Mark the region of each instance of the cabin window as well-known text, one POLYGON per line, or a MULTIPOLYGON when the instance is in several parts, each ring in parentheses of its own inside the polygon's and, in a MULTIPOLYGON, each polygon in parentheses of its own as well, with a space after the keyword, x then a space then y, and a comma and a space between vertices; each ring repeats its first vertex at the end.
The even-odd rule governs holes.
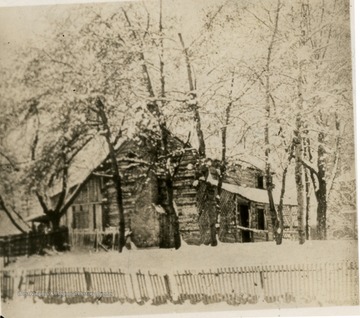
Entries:
POLYGON ((262 175, 258 175, 257 178, 257 188, 260 189, 264 189, 264 179, 262 175))
POLYGON ((264 209, 257 209, 257 228, 260 230, 265 230, 265 213, 264 209))
POLYGON ((74 205, 73 208, 73 228, 76 229, 88 229, 89 227, 89 211, 88 206, 78 205, 74 205))

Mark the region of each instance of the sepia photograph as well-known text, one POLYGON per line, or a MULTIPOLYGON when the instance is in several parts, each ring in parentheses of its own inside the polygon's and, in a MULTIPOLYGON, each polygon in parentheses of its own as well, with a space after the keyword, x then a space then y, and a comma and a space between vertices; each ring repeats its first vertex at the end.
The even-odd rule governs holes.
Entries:
POLYGON ((350 0, 132 0, 120 1, 2 5, 0 11, 0 306, 1 318, 34 317, 95 317, 192 313, 192 317, 219 312, 242 312, 242 316, 263 316, 262 310, 275 310, 278 317, 282 311, 330 309, 330 314, 359 313, 359 288, 354 87, 353 4, 350 0))

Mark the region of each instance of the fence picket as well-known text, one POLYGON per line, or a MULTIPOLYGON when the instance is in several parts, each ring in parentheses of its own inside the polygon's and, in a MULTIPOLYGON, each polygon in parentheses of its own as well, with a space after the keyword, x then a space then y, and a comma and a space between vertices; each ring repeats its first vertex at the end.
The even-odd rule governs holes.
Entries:
POLYGON ((224 269, 220 268, 221 273, 221 277, 223 288, 223 300, 226 301, 227 301, 227 296, 228 290, 227 292, 226 276, 226 272, 225 274, 224 269))
POLYGON ((141 273, 139 270, 136 274, 136 278, 138 286, 138 288, 140 292, 140 298, 142 302, 144 297, 143 296, 142 282, 140 281, 140 277, 141 273))
POLYGON ((210 286, 211 296, 211 303, 215 303, 216 301, 216 296, 215 279, 215 275, 211 272, 213 271, 209 270, 208 277, 210 286))
POLYGON ((183 302, 183 298, 181 288, 181 284, 179 278, 179 272, 177 271, 174 275, 177 288, 178 302, 182 303, 183 302))
POLYGON ((112 277, 112 273, 110 268, 104 268, 105 272, 105 277, 107 284, 107 288, 106 293, 107 291, 108 295, 106 295, 107 299, 108 302, 113 303, 116 301, 115 290, 115 286, 114 288, 112 277))
POLYGON ((114 291, 117 299, 118 301, 123 302, 124 300, 122 289, 122 285, 120 282, 120 276, 118 271, 113 271, 111 268, 110 270, 112 277, 112 279, 114 287, 114 291))
POLYGON ((241 267, 236 267, 237 274, 238 286, 238 296, 239 302, 241 305, 244 301, 244 276, 241 267))

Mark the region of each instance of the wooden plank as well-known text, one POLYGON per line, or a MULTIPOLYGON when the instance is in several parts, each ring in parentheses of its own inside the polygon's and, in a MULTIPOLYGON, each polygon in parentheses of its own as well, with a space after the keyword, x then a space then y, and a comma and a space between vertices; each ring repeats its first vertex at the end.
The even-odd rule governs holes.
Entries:
POLYGON ((350 285, 350 287, 349 285, 351 304, 357 303, 356 302, 356 297, 355 299, 357 292, 356 294, 356 290, 355 292, 356 286, 355 282, 356 280, 356 276, 354 272, 354 268, 356 268, 353 262, 351 261, 350 260, 349 267, 349 275, 350 281, 349 279, 350 285))
POLYGON ((209 288, 209 299, 210 303, 214 303, 215 301, 215 297, 214 286, 213 277, 210 271, 205 273, 207 274, 206 275, 209 288))
POLYGON ((280 300, 281 295, 282 291, 280 287, 279 277, 279 273, 280 271, 279 266, 276 266, 272 265, 272 272, 274 280, 274 285, 275 289, 274 298, 276 302, 279 302, 280 300))
POLYGON ((202 296, 200 287, 198 279, 198 274, 193 272, 194 271, 189 271, 189 273, 191 273, 192 282, 194 287, 194 289, 195 301, 198 302, 202 301, 202 296))
POLYGON ((226 270, 225 268, 221 268, 222 277, 222 281, 224 290, 223 297, 224 301, 228 302, 228 292, 227 275, 226 270))
POLYGON ((151 272, 148 272, 148 276, 149 278, 152 291, 153 295, 153 304, 154 302, 156 303, 157 296, 154 284, 152 277, 153 276, 149 273, 151 272))
POLYGON ((187 275, 186 273, 182 273, 181 276, 181 281, 183 285, 184 291, 184 295, 185 299, 191 300, 190 299, 190 292, 189 287, 187 283, 187 275))
POLYGON ((293 272, 294 276, 294 282, 295 298, 296 298, 295 301, 299 301, 299 297, 301 293, 300 282, 300 274, 297 266, 296 265, 292 265, 293 272))
POLYGON ((166 296, 164 288, 163 290, 164 285, 163 287, 162 277, 157 274, 155 274, 156 279, 159 292, 159 296, 161 301, 161 304, 166 303, 166 296))
POLYGON ((210 270, 209 271, 209 275, 212 291, 212 302, 214 303, 218 302, 218 298, 217 293, 218 293, 217 288, 217 280, 216 273, 215 273, 210 270))
POLYGON ((184 273, 182 275, 182 282, 184 287, 185 295, 185 299, 186 299, 190 300, 191 296, 191 292, 188 280, 188 275, 186 271, 184 271, 184 273))
POLYGON ((194 286, 192 280, 193 279, 192 274, 190 271, 185 270, 184 272, 186 277, 188 288, 189 286, 189 294, 190 302, 194 304, 195 302, 196 304, 196 295, 194 286))
POLYGON ((346 277, 345 275, 344 264, 343 262, 339 262, 339 272, 338 270, 339 276, 339 280, 341 287, 339 292, 341 296, 341 298, 344 304, 346 304, 346 292, 345 287, 344 289, 346 283, 345 281, 346 277))
POLYGON ((114 301, 120 301, 121 296, 120 287, 116 278, 117 273, 112 270, 114 269, 110 268, 109 270, 109 274, 111 283, 111 285, 113 292, 114 301))
POLYGON ((128 296, 127 295, 126 288, 125 290, 125 285, 122 272, 121 269, 119 269, 116 278, 117 276, 117 280, 120 288, 122 292, 122 297, 124 298, 120 298, 125 302, 126 301, 128 296))
POLYGON ((110 268, 104 268, 104 274, 105 286, 106 288, 104 292, 108 293, 107 294, 106 296, 105 294, 106 302, 111 303, 113 303, 115 300, 115 292, 112 279, 111 270, 110 268))
POLYGON ((282 266, 280 265, 275 265, 274 267, 273 265, 274 274, 276 285, 276 301, 278 302, 282 302, 283 297, 283 293, 282 282, 281 283, 282 277, 282 266))
POLYGON ((128 275, 130 282, 131 289, 132 291, 133 301, 136 301, 137 297, 136 299, 136 295, 135 293, 133 281, 132 274, 128 274, 128 275))
POLYGON ((211 295, 208 277, 208 275, 203 269, 200 273, 199 271, 197 275, 198 277, 200 286, 202 294, 202 300, 204 304, 210 304, 211 302, 211 295))
POLYGON ((336 262, 334 265, 334 270, 335 284, 334 288, 335 294, 335 299, 337 300, 337 304, 339 304, 339 306, 342 302, 342 282, 340 274, 340 268, 341 266, 339 262, 336 262))
POLYGON ((155 296, 156 300, 156 304, 160 304, 162 301, 161 293, 160 292, 157 278, 155 274, 152 274, 152 278, 153 280, 155 293, 156 297, 155 296))
POLYGON ((105 269, 103 268, 96 268, 99 284, 97 292, 96 290, 96 295, 94 295, 94 297, 97 301, 106 302, 106 300, 101 294, 101 293, 106 291, 107 287, 105 284, 104 277, 105 279, 104 275, 105 269))
POLYGON ((241 304, 242 304, 244 300, 243 293, 244 295, 243 288, 244 283, 243 280, 243 276, 242 272, 241 267, 236 267, 237 276, 238 292, 238 297, 237 295, 238 303, 241 304))
POLYGON ((136 300, 132 298, 131 299, 130 293, 132 291, 128 289, 132 286, 128 287, 127 280, 126 278, 128 277, 130 281, 130 277, 129 275, 124 273, 125 272, 121 272, 121 276, 124 288, 125 294, 125 299, 130 302, 134 302, 136 300))
POLYGON ((256 302, 257 301, 259 297, 257 288, 260 284, 260 280, 259 282, 258 279, 257 270, 255 266, 251 266, 250 268, 251 268, 252 284, 252 288, 253 298, 256 302))
POLYGON ((146 278, 144 274, 142 274, 143 276, 144 285, 146 292, 146 297, 148 301, 150 298, 148 286, 146 280, 146 278))
POLYGON ((206 292, 204 288, 203 280, 201 272, 198 272, 196 275, 198 285, 200 289, 201 293, 201 298, 203 303, 206 303, 206 292))
POLYGON ((191 272, 194 284, 196 296, 197 303, 198 302, 202 301, 202 296, 201 289, 199 283, 199 279, 197 278, 199 278, 197 273, 191 272))
POLYGON ((142 283, 140 279, 141 273, 139 270, 137 273, 136 271, 136 278, 138 286, 138 287, 140 294, 140 298, 142 302, 144 298, 143 292, 142 283))
POLYGON ((269 265, 265 267, 268 277, 269 295, 269 302, 274 302, 274 281, 271 268, 269 265))
POLYGON ((182 303, 183 302, 181 288, 181 284, 179 278, 179 272, 178 272, 174 274, 174 276, 177 288, 178 302, 182 303))
POLYGON ((235 304, 235 296, 234 279, 234 273, 232 268, 230 268, 228 269, 230 288, 230 300, 231 304, 235 304))
MULTIPOLYGON (((87 284, 85 276, 85 269, 83 268, 78 268, 76 269, 77 275, 77 290, 82 291, 88 291, 87 284)), ((89 296, 83 296, 79 295, 77 298, 77 301, 80 302, 85 301, 83 300, 91 297, 89 296)), ((90 272, 88 276, 90 285, 91 286, 93 291, 93 281, 91 273, 90 272)))
POLYGON ((247 267, 244 267, 242 268, 243 272, 245 285, 244 285, 247 296, 248 301, 249 299, 251 294, 250 289, 250 283, 248 269, 247 267))
POLYGON ((234 300, 236 305, 239 305, 241 303, 240 294, 239 278, 239 274, 237 268, 233 267, 232 267, 234 283, 234 300))
POLYGON ((216 273, 218 289, 218 300, 219 302, 223 300, 224 298, 223 299, 224 291, 222 281, 222 276, 221 272, 219 268, 217 268, 216 273))
POLYGON ((273 302, 274 300, 274 285, 273 278, 271 274, 271 270, 270 267, 265 265, 264 268, 264 272, 266 273, 267 281, 267 292, 268 290, 267 297, 267 301, 269 302, 273 302))
POLYGON ((159 299, 161 304, 164 303, 164 294, 162 288, 161 280, 159 276, 160 275, 155 274, 154 276, 155 278, 156 284, 158 291, 159 299))
POLYGON ((215 301, 214 296, 214 292, 212 278, 210 272, 206 271, 208 272, 204 272, 204 275, 207 288, 208 299, 209 303, 214 303, 215 301))

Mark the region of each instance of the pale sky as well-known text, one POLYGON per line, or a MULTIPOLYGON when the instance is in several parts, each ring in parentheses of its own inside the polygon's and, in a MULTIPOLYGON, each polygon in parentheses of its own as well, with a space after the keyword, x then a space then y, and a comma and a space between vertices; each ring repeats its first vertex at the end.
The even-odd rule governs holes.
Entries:
MULTIPOLYGON (((77 1, 77 4, 59 4, 59 2, 75 2, 69 0, 58 1, 36 1, 36 3, 45 4, 50 4, 54 2, 58 4, 46 5, 3 7, 8 1, 0 0, 0 64, 6 64, 10 62, 14 56, 14 52, 19 48, 29 46, 41 46, 42 39, 49 37, 53 29, 52 22, 57 20, 60 21, 66 18, 69 12, 74 13, 77 9, 90 4, 88 3, 78 4, 85 1, 77 1)), ((163 5, 164 15, 171 14, 181 18, 183 22, 181 32, 191 35, 197 35, 201 27, 201 22, 198 16, 205 7, 224 2, 223 0, 165 0, 163 5)), ((110 10, 125 1, 107 1, 107 3, 96 3, 97 6, 101 6, 103 10, 110 10)), ((25 4, 33 3, 35 1, 27 2, 19 0, 11 1, 11 5, 18 4, 25 4)), ((148 5, 151 5, 149 0, 144 2, 148 5)))

